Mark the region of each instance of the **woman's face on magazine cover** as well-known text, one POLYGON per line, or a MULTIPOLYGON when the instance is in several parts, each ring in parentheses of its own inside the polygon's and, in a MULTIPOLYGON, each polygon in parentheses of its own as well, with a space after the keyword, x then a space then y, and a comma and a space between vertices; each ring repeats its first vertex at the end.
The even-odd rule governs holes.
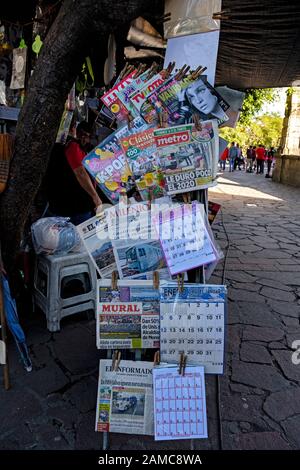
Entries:
POLYGON ((214 109, 217 101, 217 97, 211 94, 210 90, 206 86, 201 79, 188 87, 186 91, 186 94, 189 101, 197 110, 207 115, 211 113, 214 109))

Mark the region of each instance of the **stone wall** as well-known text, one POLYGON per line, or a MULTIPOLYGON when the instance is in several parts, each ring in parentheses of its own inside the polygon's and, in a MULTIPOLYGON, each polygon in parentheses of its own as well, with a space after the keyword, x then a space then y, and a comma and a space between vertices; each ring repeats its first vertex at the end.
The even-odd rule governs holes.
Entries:
POLYGON ((283 124, 282 136, 281 139, 280 154, 276 159, 276 165, 273 174, 273 180, 281 183, 300 187, 300 86, 294 89, 292 94, 287 97, 286 112, 283 124))

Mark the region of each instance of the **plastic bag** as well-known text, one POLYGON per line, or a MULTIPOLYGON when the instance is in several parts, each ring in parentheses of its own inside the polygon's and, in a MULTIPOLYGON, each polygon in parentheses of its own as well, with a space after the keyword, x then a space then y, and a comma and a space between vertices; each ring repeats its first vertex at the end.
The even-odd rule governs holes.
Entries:
POLYGON ((75 226, 71 223, 69 218, 61 217, 48 217, 40 219, 31 226, 33 244, 36 254, 65 254, 72 251, 79 251, 81 246, 81 242, 75 226))

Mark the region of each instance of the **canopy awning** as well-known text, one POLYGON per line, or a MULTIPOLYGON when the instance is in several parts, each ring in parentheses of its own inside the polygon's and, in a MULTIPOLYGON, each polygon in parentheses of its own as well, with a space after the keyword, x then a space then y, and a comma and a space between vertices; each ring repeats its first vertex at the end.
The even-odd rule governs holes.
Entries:
POLYGON ((273 87, 300 86, 300 0, 222 0, 222 10, 229 10, 229 19, 221 21, 221 30, 217 66, 216 83, 220 85, 225 84, 230 87, 239 89, 273 87))

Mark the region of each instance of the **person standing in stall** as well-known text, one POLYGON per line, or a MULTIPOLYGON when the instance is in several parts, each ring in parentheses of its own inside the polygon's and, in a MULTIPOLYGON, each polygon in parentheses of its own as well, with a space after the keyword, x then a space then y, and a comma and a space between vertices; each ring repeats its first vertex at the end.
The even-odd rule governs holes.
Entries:
POLYGON ((82 122, 78 124, 76 131, 77 139, 72 139, 64 146, 61 144, 55 144, 50 159, 46 176, 46 193, 49 205, 47 216, 55 216, 70 217, 70 220, 75 226, 89 219, 101 208, 102 200, 98 194, 95 186, 83 165, 82 162, 87 153, 90 149, 89 147, 91 131, 88 122, 82 122))

